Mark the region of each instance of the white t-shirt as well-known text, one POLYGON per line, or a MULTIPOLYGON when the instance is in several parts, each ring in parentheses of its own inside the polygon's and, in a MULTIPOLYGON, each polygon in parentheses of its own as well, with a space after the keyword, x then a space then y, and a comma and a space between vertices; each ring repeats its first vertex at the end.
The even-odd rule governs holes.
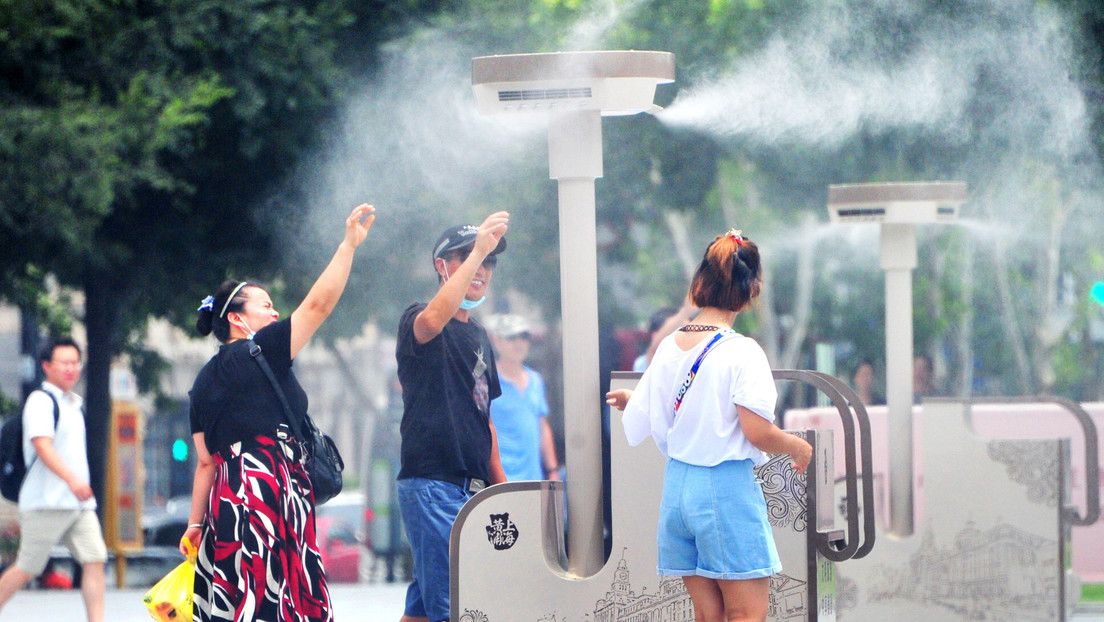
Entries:
POLYGON ((51 437, 57 453, 75 475, 88 483, 90 476, 87 455, 85 421, 82 409, 83 399, 74 393, 65 393, 58 387, 48 382, 43 382, 42 389, 51 393, 57 400, 59 407, 59 417, 56 433, 54 428, 53 405, 49 397, 38 391, 32 392, 26 401, 23 411, 23 445, 25 461, 30 466, 19 495, 19 507, 21 511, 48 509, 96 509, 95 497, 81 503, 66 484, 37 457, 32 441, 36 437, 51 437))
POLYGON ((636 446, 650 435, 666 457, 699 466, 714 466, 724 461, 750 459, 757 465, 765 463, 769 458, 749 442, 740 428, 736 405, 740 405, 773 423, 777 392, 770 367, 762 349, 753 339, 737 334, 724 338, 712 347, 703 360, 692 383, 685 393, 677 417, 674 408, 679 389, 699 355, 713 337, 708 337, 688 351, 681 350, 674 341, 675 334, 664 338, 628 403, 623 415, 623 425, 630 444, 636 446))

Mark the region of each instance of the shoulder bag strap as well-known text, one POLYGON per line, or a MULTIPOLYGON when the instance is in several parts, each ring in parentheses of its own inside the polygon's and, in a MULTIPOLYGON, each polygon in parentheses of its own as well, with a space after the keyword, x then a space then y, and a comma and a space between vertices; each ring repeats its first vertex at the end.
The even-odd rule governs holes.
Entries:
POLYGON ((54 426, 55 434, 59 423, 60 413, 60 408, 59 403, 57 399, 53 394, 48 391, 43 390, 42 392, 46 394, 50 399, 52 403, 53 409, 54 426))
MULTIPOLYGON (((48 391, 44 389, 35 389, 32 393, 35 391, 40 391, 49 397, 53 406, 53 413, 55 438, 60 416, 60 407, 56 398, 48 391)), ((27 466, 26 473, 29 473, 31 468, 37 460, 38 455, 36 450, 30 464, 27 466)), ((32 444, 32 450, 34 447, 33 442, 32 444)))
POLYGON ((687 377, 680 387, 675 404, 674 411, 676 418, 685 394, 695 378, 698 370, 703 360, 712 347, 719 343, 723 338, 736 335, 735 331, 729 329, 720 331, 712 338, 699 355, 692 366, 687 377))
POLYGON ((295 417, 287 399, 275 376, 263 354, 260 345, 250 339, 249 344, 249 352, 261 368, 273 387, 283 407, 286 418, 297 440, 301 442, 305 442, 307 437, 302 434, 302 430, 295 417))

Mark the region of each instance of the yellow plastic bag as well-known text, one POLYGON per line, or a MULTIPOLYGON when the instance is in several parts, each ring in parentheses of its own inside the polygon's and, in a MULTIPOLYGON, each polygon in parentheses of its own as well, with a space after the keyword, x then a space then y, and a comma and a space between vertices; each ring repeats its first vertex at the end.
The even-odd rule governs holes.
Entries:
POLYGON ((193 600, 194 570, 197 551, 190 541, 183 539, 189 558, 155 584, 144 596, 143 601, 154 620, 161 622, 180 622, 191 621, 193 616, 192 606, 193 600))

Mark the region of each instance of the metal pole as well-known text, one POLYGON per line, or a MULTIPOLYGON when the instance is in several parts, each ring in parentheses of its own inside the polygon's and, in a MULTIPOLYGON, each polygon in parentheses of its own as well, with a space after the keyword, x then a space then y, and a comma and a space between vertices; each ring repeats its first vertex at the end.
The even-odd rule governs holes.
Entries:
POLYGON ((584 111, 552 116, 549 127, 549 155, 550 177, 559 180, 559 227, 563 353, 564 416, 567 508, 568 573, 577 577, 591 576, 603 566, 602 436, 599 353, 597 255, 594 180, 602 175, 602 140, 600 111, 584 111))
POLYGON ((890 469, 890 532, 900 538, 913 534, 913 421, 912 417, 913 395, 912 361, 913 357, 912 290, 911 272, 917 264, 915 226, 910 224, 883 224, 881 234, 881 266, 885 271, 887 416, 890 469))

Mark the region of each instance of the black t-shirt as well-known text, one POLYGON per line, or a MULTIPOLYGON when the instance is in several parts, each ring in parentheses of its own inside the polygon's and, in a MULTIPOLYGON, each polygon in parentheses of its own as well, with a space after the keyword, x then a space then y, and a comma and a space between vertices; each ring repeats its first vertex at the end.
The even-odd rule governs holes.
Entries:
MULTIPOLYGON (((272 436, 279 424, 287 421, 283 407, 271 383, 249 351, 249 340, 241 339, 222 346, 200 371, 189 394, 191 399, 190 416, 192 434, 203 431, 208 451, 213 454, 237 442, 263 435, 272 436)), ((254 337, 281 386, 293 412, 302 420, 307 412, 308 398, 291 370, 290 345, 291 329, 290 318, 263 327, 254 337)))
POLYGON ((467 323, 451 318, 439 336, 424 344, 418 344, 413 333, 414 318, 426 307, 425 303, 412 305, 404 312, 400 321, 396 349, 399 379, 402 385, 404 411, 401 423, 401 469, 397 479, 448 475, 488 480, 491 443, 489 424, 490 401, 501 394, 492 346, 483 327, 471 318, 467 323))

